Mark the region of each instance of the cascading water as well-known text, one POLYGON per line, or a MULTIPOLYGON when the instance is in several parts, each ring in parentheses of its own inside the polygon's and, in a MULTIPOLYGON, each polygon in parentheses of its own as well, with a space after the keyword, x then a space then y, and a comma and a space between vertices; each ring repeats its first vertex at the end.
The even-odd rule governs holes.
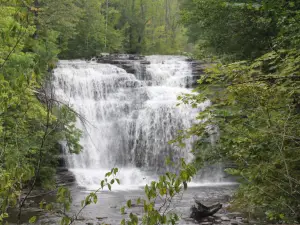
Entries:
MULTIPOLYGON (((84 132, 81 141, 84 150, 78 155, 67 154, 67 161, 69 169, 73 172, 79 185, 89 188, 93 188, 99 185, 99 181, 110 168, 115 167, 120 168, 119 178, 126 187, 143 185, 165 166, 165 157, 171 157, 174 161, 184 156, 188 161, 192 156, 189 152, 192 146, 192 140, 186 140, 186 148, 180 149, 167 143, 175 137, 178 130, 189 128, 192 124, 198 109, 193 109, 186 105, 177 106, 177 96, 183 93, 191 93, 190 87, 193 80, 191 64, 184 57, 174 56, 149 56, 145 58, 147 64, 140 61, 131 61, 135 74, 128 73, 123 69, 111 64, 105 64, 94 61, 60 61, 58 67, 55 71, 53 84, 55 88, 56 97, 61 101, 72 106, 74 110, 86 119, 86 124, 79 120, 76 125, 84 132)), ((208 106, 210 102, 204 102, 200 108, 208 106)))

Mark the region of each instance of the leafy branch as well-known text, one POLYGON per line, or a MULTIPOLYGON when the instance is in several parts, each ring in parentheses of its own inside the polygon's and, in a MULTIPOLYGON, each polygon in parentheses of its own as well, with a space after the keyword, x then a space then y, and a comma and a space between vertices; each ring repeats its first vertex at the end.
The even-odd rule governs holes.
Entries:
MULTIPOLYGON (((187 164, 182 158, 181 161, 180 169, 178 174, 168 172, 160 176, 158 181, 152 181, 151 184, 145 186, 144 190, 146 195, 146 199, 140 198, 136 199, 136 205, 143 207, 143 214, 140 218, 136 215, 132 213, 129 214, 129 218, 121 220, 121 225, 135 225, 139 224, 144 225, 172 224, 173 225, 177 223, 180 219, 177 213, 172 213, 171 205, 175 197, 182 196, 183 192, 187 189, 187 182, 191 181, 196 172, 196 167, 192 164, 187 164), (158 198, 161 201, 158 204, 158 198)), ((121 208, 121 213, 125 215, 125 211, 129 211, 133 207, 132 200, 128 200, 125 206, 121 208)))
MULTIPOLYGON (((111 171, 106 173, 104 179, 100 181, 99 188, 91 193, 85 197, 85 199, 81 201, 81 208, 75 214, 71 215, 68 213, 71 209, 72 198, 71 193, 69 189, 65 187, 59 187, 57 192, 56 203, 59 205, 57 206, 51 203, 47 204, 44 200, 40 204, 40 208, 52 213, 58 214, 62 216, 60 223, 60 225, 70 225, 74 223, 74 222, 78 220, 80 215, 85 208, 92 204, 96 204, 98 202, 98 198, 97 194, 98 194, 107 187, 110 192, 112 188, 112 185, 116 183, 120 185, 120 180, 117 178, 118 168, 112 168, 111 171)), ((36 222, 37 217, 32 217, 31 222, 32 223, 36 222)))

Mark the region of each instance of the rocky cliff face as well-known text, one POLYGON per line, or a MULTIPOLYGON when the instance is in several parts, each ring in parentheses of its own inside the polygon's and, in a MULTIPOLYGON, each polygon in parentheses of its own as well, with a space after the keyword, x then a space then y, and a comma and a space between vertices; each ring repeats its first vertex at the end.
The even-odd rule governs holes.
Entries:
MULTIPOLYGON (((128 54, 107 54, 91 59, 96 61, 99 63, 110 64, 115 65, 126 70, 127 73, 136 74, 134 75, 141 74, 138 76, 143 76, 144 80, 147 76, 146 71, 146 66, 150 64, 151 64, 151 62, 147 60, 145 56, 128 54)), ((192 68, 192 71, 193 77, 191 82, 187 82, 187 84, 186 88, 192 88, 196 86, 197 82, 198 79, 204 74, 205 70, 210 64, 205 63, 201 61, 189 58, 185 58, 190 64, 192 68)))

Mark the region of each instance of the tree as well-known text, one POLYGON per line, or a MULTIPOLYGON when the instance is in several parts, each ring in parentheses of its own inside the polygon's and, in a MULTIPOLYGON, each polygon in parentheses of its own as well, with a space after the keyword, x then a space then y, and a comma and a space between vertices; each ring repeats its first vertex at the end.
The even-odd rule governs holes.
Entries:
POLYGON ((194 6, 192 12, 183 11, 183 19, 187 25, 192 38, 199 41, 203 38, 208 44, 209 49, 204 49, 203 54, 208 57, 212 55, 220 59, 220 63, 211 66, 205 75, 200 78, 196 95, 187 95, 182 97, 183 102, 195 106, 205 100, 210 100, 213 104, 196 117, 206 122, 196 124, 182 136, 178 138, 179 143, 184 138, 195 134, 199 137, 194 149, 198 164, 220 161, 235 165, 226 172, 237 176, 241 184, 235 196, 234 206, 256 215, 262 216, 266 215, 270 220, 282 221, 294 223, 300 220, 299 209, 300 196, 299 191, 299 148, 300 132, 298 124, 300 120, 299 107, 300 103, 299 32, 299 2, 273 1, 250 2, 222 3, 215 2, 210 6, 207 1, 196 0, 189 3, 185 2, 184 8, 194 6), (214 130, 213 127, 218 128, 220 137, 214 145, 210 145, 208 140, 214 130), (245 35, 245 41, 250 41, 248 47, 242 46, 237 41, 245 35), (267 23, 273 32, 263 34, 261 30, 267 23), (191 29, 195 26, 201 27, 204 34, 199 35, 191 29), (232 40, 237 42, 231 46, 227 34, 235 31, 232 40), (209 40, 210 35, 216 35, 219 41, 209 40), (246 32, 249 27, 253 28, 253 34, 246 32), (229 7, 228 16, 222 13, 229 7), (249 26, 241 26, 245 21, 249 26), (223 14, 222 20, 217 18, 223 14), (234 20, 223 19, 228 17, 234 20), (251 43, 254 39, 257 44, 251 43), (209 7, 213 10, 208 12, 209 7), (259 26, 260 21, 263 26, 259 26))
POLYGON ((122 15, 119 25, 125 29, 125 34, 124 47, 126 51, 131 53, 156 54, 158 53, 163 54, 173 54, 179 51, 183 51, 185 42, 184 30, 178 22, 179 20, 178 12, 179 14, 179 2, 177 1, 160 0, 156 1, 134 0, 127 0, 119 3, 119 7, 122 15))
POLYGON ((122 51, 122 44, 123 38, 121 29, 116 29, 115 26, 119 22, 120 14, 118 10, 111 4, 106 10, 106 1, 98 1, 94 0, 90 1, 84 0, 81 3, 81 8, 83 9, 83 13, 81 21, 77 24, 76 29, 76 34, 69 40, 68 45, 68 49, 64 52, 62 54, 63 57, 72 58, 90 58, 97 55, 102 52, 106 51, 111 52, 115 52, 122 51))
POLYGON ((234 60, 253 59, 268 51, 273 37, 277 35, 276 22, 272 19, 275 12, 264 10, 263 6, 257 3, 253 3, 248 1, 232 1, 234 2, 212 0, 214 1, 200 0, 195 0, 193 1, 184 1, 181 14, 182 18, 182 23, 187 27, 190 40, 199 44, 199 56, 203 58, 216 57, 225 59, 230 61, 234 60))
POLYGON ((37 27, 35 10, 27 7, 35 2, 29 2, 12 5, 1 4, 0 11, 2 16, 0 20, 1 33, 0 76, 0 187, 0 222, 8 216, 7 209, 16 206, 19 210, 18 217, 20 221, 23 206, 28 196, 36 186, 53 187, 53 179, 56 171, 58 150, 57 142, 63 139, 67 140, 71 147, 71 151, 78 152, 81 148, 78 142, 80 134, 74 126, 75 117, 73 113, 65 107, 59 108, 51 92, 46 87, 48 70, 56 58, 56 46, 53 46, 54 40, 49 37, 42 36, 42 32, 37 33, 42 27, 37 27), (24 189, 28 190, 27 195, 23 196, 24 189), (48 54, 46 58, 42 53, 48 54))

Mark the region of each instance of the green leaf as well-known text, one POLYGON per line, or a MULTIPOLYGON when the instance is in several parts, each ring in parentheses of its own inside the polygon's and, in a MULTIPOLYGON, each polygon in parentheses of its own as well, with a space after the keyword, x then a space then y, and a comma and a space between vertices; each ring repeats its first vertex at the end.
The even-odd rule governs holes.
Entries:
POLYGON ((125 213, 125 207, 121 207, 120 211, 123 216, 125 213))
POLYGON ((97 195, 96 194, 93 196, 93 200, 94 204, 96 204, 98 199, 97 195))
POLYGON ((119 171, 118 168, 114 168, 114 174, 116 175, 118 172, 119 171))
POLYGON ((101 182, 101 188, 103 189, 105 181, 103 179, 101 182))
POLYGON ((126 223, 125 224, 125 219, 122 219, 121 221, 121 225, 125 225, 126 223))
POLYGON ((185 171, 181 171, 180 176, 180 177, 183 181, 187 181, 189 176, 188 177, 188 173, 185 171))
POLYGON ((50 203, 46 205, 45 208, 46 210, 51 211, 53 209, 53 205, 50 203))
POLYGON ((35 216, 34 216, 29 219, 29 223, 32 224, 36 222, 37 221, 37 217, 35 216))

